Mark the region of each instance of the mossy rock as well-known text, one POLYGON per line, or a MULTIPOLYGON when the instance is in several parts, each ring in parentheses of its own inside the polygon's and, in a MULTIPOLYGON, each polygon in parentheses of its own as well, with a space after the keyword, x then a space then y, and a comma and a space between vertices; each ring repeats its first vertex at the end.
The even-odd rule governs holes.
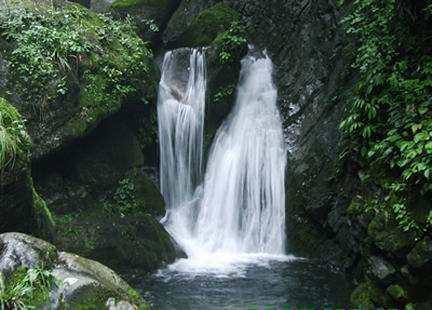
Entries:
POLYGON ((114 9, 127 9, 139 7, 144 6, 149 6, 165 8, 169 5, 170 1, 168 0, 117 0, 112 3, 111 7, 114 9))
POLYGON ((28 270, 33 269, 39 269, 46 275, 52 277, 50 286, 40 291, 39 287, 33 288, 35 294, 31 296, 21 295, 15 296, 15 302, 24 302, 24 306, 35 306, 39 308, 48 308, 77 309, 104 309, 111 305, 121 304, 127 305, 132 309, 148 309, 149 305, 144 301, 140 295, 112 270, 98 262, 83 258, 76 255, 57 251, 56 247, 42 240, 27 235, 15 233, 0 234, 0 277, 5 280, 7 291, 18 285, 29 285, 23 282, 28 270))
MULTIPOLYGON (((105 119, 119 111, 121 107, 131 102, 144 104, 153 101, 156 93, 158 77, 151 51, 146 43, 140 39, 130 22, 116 21, 109 17, 96 14, 80 5, 67 3, 60 7, 54 7, 42 4, 37 7, 23 4, 24 0, 15 2, 9 9, 0 11, 6 21, 17 20, 24 10, 33 18, 22 25, 24 31, 6 37, 1 35, 2 47, 0 54, 3 75, 0 90, 27 120, 28 131, 33 141, 32 158, 40 159, 70 144, 75 140, 88 134, 105 119), (54 41, 61 37, 72 38, 75 43, 65 46, 59 61, 46 56, 54 54, 53 47, 62 43, 54 41), (24 57, 16 58, 14 51, 26 49, 28 45, 20 42, 27 42, 25 35, 29 32, 33 33, 32 53, 18 53, 24 57), (49 29, 55 28, 56 37, 50 37, 49 29), (38 62, 33 61, 30 55, 40 56, 38 62), (23 73, 27 65, 31 73, 23 73), (49 44, 48 40, 55 40, 49 44)), ((10 24, 6 23, 1 26, 7 31, 10 24)))
POLYGON ((372 220, 369 224, 368 229, 368 234, 372 239, 375 244, 382 250, 387 252, 391 252, 397 254, 406 250, 414 243, 414 237, 411 233, 403 231, 396 222, 386 218, 383 214, 377 214, 372 220))
POLYGON ((0 134, 2 138, 0 146, 0 232, 12 231, 29 232, 40 234, 45 234, 53 225, 49 211, 44 202, 38 195, 34 189, 31 174, 30 160, 31 142, 24 125, 23 119, 16 109, 12 106, 4 99, 0 97, 0 134))
POLYGON ((391 296, 394 300, 399 301, 406 299, 408 296, 407 292, 404 288, 397 284, 396 284, 389 286, 386 290, 387 294, 391 296))
POLYGON ((124 18, 132 18, 136 26, 141 37, 151 41, 157 46, 160 40, 160 37, 165 26, 179 2, 179 0, 115 0, 110 7, 110 12, 117 18, 123 19, 124 18))
POLYGON ((164 265, 174 261, 177 254, 172 240, 161 224, 148 214, 136 214, 130 215, 114 214, 110 211, 97 209, 80 213, 73 216, 59 216, 56 237, 54 243, 61 249, 100 261, 118 271, 127 272, 134 270, 141 272, 151 272, 164 265))
POLYGON ((425 237, 425 238, 418 242, 412 250, 407 256, 407 260, 410 265, 415 268, 432 267, 432 241, 429 237, 425 237))
POLYGON ((234 21, 239 21, 240 17, 239 13, 225 4, 219 3, 205 10, 195 17, 176 43, 177 46, 186 46, 190 47, 201 46, 208 46, 214 41, 219 33, 227 30, 234 21))
POLYGON ((385 296, 384 292, 383 292, 371 282, 364 282, 357 286, 352 293, 350 298, 351 304, 350 306, 354 307, 358 307, 361 309, 374 310, 378 307, 387 305, 388 301, 385 296))

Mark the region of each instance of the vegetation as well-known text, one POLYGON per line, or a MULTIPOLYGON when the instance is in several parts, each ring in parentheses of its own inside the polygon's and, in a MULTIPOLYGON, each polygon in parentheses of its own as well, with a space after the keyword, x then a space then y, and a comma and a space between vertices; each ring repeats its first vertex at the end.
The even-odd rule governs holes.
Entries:
POLYGON ((134 183, 128 178, 123 178, 125 179, 120 180, 113 196, 112 202, 105 202, 104 207, 112 213, 116 214, 120 213, 123 217, 126 214, 128 214, 139 211, 139 206, 137 201, 135 197, 136 195, 136 191, 134 183))
POLYGON ((20 0, 17 5, 0 9, 0 39, 8 43, 10 51, 7 55, 11 64, 11 71, 15 77, 11 91, 17 92, 23 101, 32 105, 37 109, 42 110, 58 99, 64 99, 76 93, 76 88, 80 89, 81 118, 91 122, 111 109, 119 107, 121 99, 138 91, 143 80, 153 74, 152 53, 144 42, 136 35, 134 26, 129 20, 116 21, 106 16, 96 14, 78 5, 67 5, 63 8, 54 8, 44 5, 36 6, 26 5, 20 0))
POLYGON ((8 103, 4 99, 0 98, 0 170, 9 165, 13 165, 16 157, 20 155, 26 158, 29 156, 31 142, 26 132, 23 120, 17 110, 8 103))
POLYGON ((197 15, 185 31, 180 40, 183 46, 208 46, 215 40, 219 33, 226 31, 234 23, 239 21, 239 13, 223 3, 218 3, 197 15))
POLYGON ((168 4, 168 0, 115 0, 111 6, 111 7, 115 9, 125 9, 135 7, 144 6, 142 5, 155 6, 166 7, 168 4))
POLYGON ((390 217, 395 218, 403 230, 415 232, 419 235, 432 227, 432 216, 431 195, 432 189, 432 75, 432 28, 428 27, 432 19, 432 5, 430 1, 413 3, 396 0, 379 1, 365 0, 355 0, 353 4, 352 12, 344 20, 348 35, 352 36, 357 43, 353 67, 359 76, 355 84, 353 100, 345 118, 341 124, 341 128, 346 135, 347 148, 342 157, 352 159, 360 169, 359 174, 362 180, 368 184, 374 183, 380 189, 368 197, 367 211, 386 214, 390 217))
POLYGON ((35 268, 21 268, 16 271, 6 280, 2 278, 2 274, 0 272, 0 309, 15 309, 19 310, 36 309, 40 309, 45 304, 50 302, 50 292, 52 285, 56 282, 50 271, 42 267, 37 267, 35 268))
POLYGON ((242 23, 238 21, 234 21, 227 30, 219 34, 216 38, 214 42, 220 49, 219 54, 219 60, 222 65, 230 63, 235 60, 235 55, 242 51, 247 42, 246 35, 246 28, 242 23))

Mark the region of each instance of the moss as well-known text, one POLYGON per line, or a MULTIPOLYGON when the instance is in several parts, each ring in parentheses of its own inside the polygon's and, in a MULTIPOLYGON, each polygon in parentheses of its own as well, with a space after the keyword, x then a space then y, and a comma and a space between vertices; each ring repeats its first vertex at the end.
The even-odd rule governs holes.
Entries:
POLYGON ((9 48, 1 56, 11 64, 4 83, 5 87, 0 92, 9 95, 12 104, 18 108, 28 120, 27 124, 35 145, 32 156, 40 158, 76 138, 84 136, 97 126, 101 121, 119 110, 123 104, 130 102, 139 103, 149 102, 153 98, 157 82, 155 66, 150 48, 138 35, 132 21, 128 20, 119 21, 107 16, 97 14, 77 4, 65 4, 60 8, 44 7, 11 6, 10 10, 0 10, 0 28, 4 29, 8 36, 0 35, 0 40, 7 40, 9 48))
POLYGON ((389 286, 386 290, 386 291, 394 300, 398 301, 407 298, 407 294, 406 290, 399 285, 397 284, 396 284, 389 286))
POLYGON ((134 180, 136 192, 136 203, 147 213, 157 216, 163 216, 165 212, 165 204, 160 192, 151 179, 145 176, 139 176, 134 180))
POLYGON ((360 200, 356 196, 351 202, 348 207, 347 210, 347 214, 350 216, 354 216, 363 214, 362 205, 363 207, 363 205, 360 200))
POLYGON ((15 160, 19 160, 26 164, 29 160, 29 157, 31 145, 30 139, 27 133, 21 116, 17 110, 4 99, 0 97, 0 171, 8 168, 12 169, 14 166, 15 160))
POLYGON ((111 6, 114 9, 126 9, 138 7, 146 5, 146 6, 163 7, 167 7, 168 5, 168 0, 115 0, 111 6))
POLYGON ((383 306, 385 302, 383 297, 384 293, 370 282, 364 282, 357 286, 351 295, 350 299, 351 301, 351 306, 355 307, 359 307, 361 309, 375 310, 379 306, 383 306))
POLYGON ((369 224, 368 229, 368 235, 372 238, 374 242, 381 250, 389 252, 398 252, 402 251, 410 246, 413 242, 414 236, 408 232, 405 232, 398 226, 396 222, 389 219, 383 214, 377 214, 372 220, 369 224))
POLYGON ((101 262, 119 271, 136 269, 142 272, 149 272, 155 270, 165 263, 174 261, 176 253, 170 237, 161 224, 148 214, 138 213, 121 215, 108 212, 101 207, 94 207, 69 219, 62 217, 61 224, 56 227, 57 231, 55 243, 58 247, 101 262))
POLYGON ((41 198, 34 188, 33 184, 31 184, 32 189, 33 203, 33 207, 36 218, 39 233, 37 234, 46 239, 50 239, 54 232, 55 226, 55 222, 52 214, 44 200, 41 198))
POLYGON ((181 45, 188 46, 206 46, 211 44, 216 38, 218 34, 229 29, 230 25, 234 22, 240 19, 239 13, 225 4, 219 3, 198 14, 180 38, 181 45))

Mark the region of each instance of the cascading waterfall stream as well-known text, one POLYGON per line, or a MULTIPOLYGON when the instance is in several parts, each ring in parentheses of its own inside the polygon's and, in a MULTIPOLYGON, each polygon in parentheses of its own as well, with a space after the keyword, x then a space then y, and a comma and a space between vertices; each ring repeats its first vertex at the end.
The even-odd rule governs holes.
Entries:
POLYGON ((171 266, 184 271, 218 269, 226 268, 227 261, 249 262, 251 257, 282 256, 285 252, 285 203, 284 180, 286 161, 286 149, 283 136, 281 118, 276 104, 277 91, 272 78, 273 64, 266 54, 251 51, 243 60, 235 105, 232 111, 218 131, 210 152, 204 180, 200 186, 201 175, 205 97, 205 63, 203 53, 197 50, 190 50, 189 69, 177 59, 179 51, 168 52, 165 57, 158 104, 161 157, 161 188, 168 205, 168 210, 165 225, 190 257, 171 266), (185 79, 184 75, 178 73, 188 71, 186 87, 179 87, 185 79))
POLYGON ((168 210, 172 210, 186 202, 191 200, 194 190, 201 180, 202 166, 203 131, 205 102, 205 60, 203 52, 199 50, 182 49, 166 53, 163 63, 161 80, 159 89, 158 106, 158 115, 161 162, 160 168, 161 190, 168 206, 168 210), (185 66, 188 57, 188 67, 185 66))

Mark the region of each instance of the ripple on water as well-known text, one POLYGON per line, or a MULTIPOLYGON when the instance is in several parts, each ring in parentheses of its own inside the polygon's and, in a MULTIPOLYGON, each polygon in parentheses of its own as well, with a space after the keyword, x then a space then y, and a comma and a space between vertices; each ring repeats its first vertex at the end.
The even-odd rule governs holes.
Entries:
POLYGON ((157 309, 274 309, 278 306, 282 309, 297 307, 312 307, 316 308, 325 305, 330 305, 334 307, 342 307, 348 303, 350 286, 342 275, 331 271, 315 261, 290 256, 278 255, 248 254, 233 258, 228 255, 213 255, 213 257, 205 257, 179 260, 173 264, 149 277, 138 281, 136 285, 144 296, 152 302, 157 309))

